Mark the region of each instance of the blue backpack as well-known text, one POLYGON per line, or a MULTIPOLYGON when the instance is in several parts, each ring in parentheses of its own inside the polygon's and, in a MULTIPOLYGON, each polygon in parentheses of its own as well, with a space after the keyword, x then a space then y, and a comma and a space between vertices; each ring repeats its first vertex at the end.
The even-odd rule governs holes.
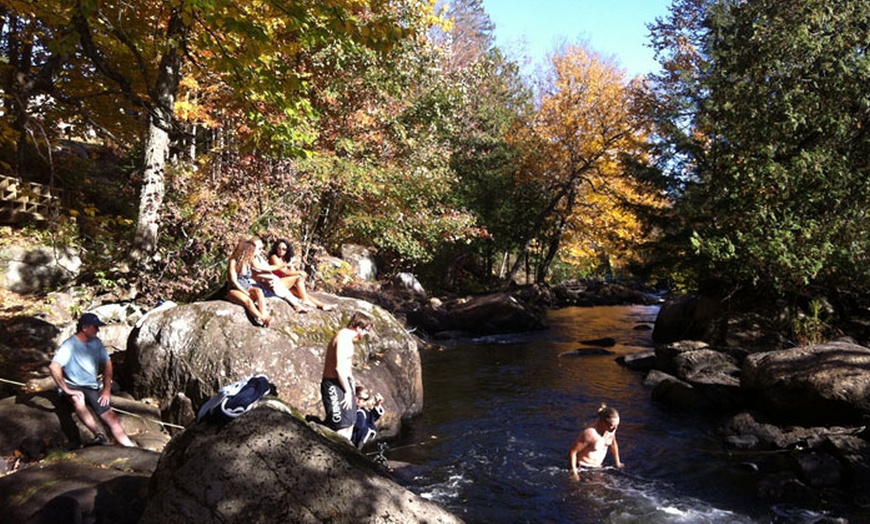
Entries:
POLYGON ((238 417, 251 409, 257 402, 268 394, 276 390, 265 375, 256 375, 238 381, 230 385, 222 387, 216 395, 208 400, 199 410, 197 414, 197 420, 209 422, 227 422, 238 417))

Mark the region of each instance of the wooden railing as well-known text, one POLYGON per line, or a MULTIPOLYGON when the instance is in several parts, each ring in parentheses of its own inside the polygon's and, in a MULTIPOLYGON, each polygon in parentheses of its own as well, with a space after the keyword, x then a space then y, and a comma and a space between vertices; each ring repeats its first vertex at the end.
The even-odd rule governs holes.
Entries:
POLYGON ((45 185, 22 180, 22 179, 4 176, 0 176, 0 223, 15 223, 28 220, 35 221, 46 221, 55 214, 59 212, 63 204, 63 192, 59 189, 45 185))

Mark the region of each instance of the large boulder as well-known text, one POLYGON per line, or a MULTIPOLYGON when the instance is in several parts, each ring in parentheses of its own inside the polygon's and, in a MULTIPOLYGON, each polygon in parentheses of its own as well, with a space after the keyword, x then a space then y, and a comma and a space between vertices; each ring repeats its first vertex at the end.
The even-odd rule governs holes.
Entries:
POLYGON ((144 509, 148 480, 157 465, 159 454, 153 451, 115 446, 97 446, 66 453, 57 453, 40 463, 20 470, 0 478, 0 512, 3 522, 24 522, 36 524, 98 522, 118 524, 134 524, 138 522, 144 509))
POLYGON ((408 491, 377 471, 375 465, 347 443, 327 438, 317 433, 275 401, 268 401, 224 426, 197 422, 175 438, 166 449, 151 480, 147 504, 141 524, 201 523, 352 522, 404 523, 409 522, 460 522, 457 518, 438 506, 408 491))
POLYGON ((652 335, 653 341, 659 344, 664 344, 684 340, 692 340, 709 341, 713 338, 714 322, 721 313, 721 306, 719 302, 710 298, 691 294, 676 296, 666 301, 660 309, 656 319, 652 335))
POLYGON ((5 288, 20 294, 38 293, 72 280, 80 270, 82 262, 76 250, 70 247, 61 246, 47 247, 43 246, 29 247, 14 246, 0 250, 0 282, 5 288))
POLYGON ((374 258, 370 249, 364 246, 353 244, 345 244, 341 246, 341 258, 351 266, 356 276, 365 281, 374 281, 377 277, 377 267, 374 258))
POLYGON ((420 328, 436 338, 452 338, 464 336, 475 336, 532 331, 544 328, 543 315, 527 302, 519 297, 520 293, 516 292, 501 292, 446 301, 440 304, 430 304, 407 313, 408 323, 420 328))
POLYGON ((767 410, 778 418, 799 422, 823 424, 833 423, 860 424, 870 413, 870 349, 847 342, 831 342, 826 344, 812 345, 749 355, 743 363, 741 379, 742 386, 757 396, 767 410))
MULTIPOLYGON (((325 348, 335 332, 344 327, 352 314, 360 309, 373 317, 376 337, 357 343, 354 361, 354 375, 357 382, 384 396, 387 413, 381 420, 381 437, 397 434, 401 418, 419 414, 423 404, 422 375, 419 353, 415 341, 391 315, 381 308, 360 300, 335 297, 321 299, 340 305, 336 310, 295 314, 289 304, 274 298, 267 300, 272 322, 270 328, 259 328, 250 323, 242 307, 223 301, 194 303, 151 312, 142 319, 128 341, 127 367, 132 378, 131 389, 136 398, 152 398, 163 407, 164 416, 181 393, 196 408, 223 386, 247 376, 264 373, 276 387, 280 398, 308 414, 319 417, 323 411, 319 386, 322 376, 325 348)), ((190 420, 172 420, 185 425, 190 420)))
MULTIPOLYGON (((54 353, 62 340, 62 330, 56 326, 39 318, 20 316, 0 323, 0 376, 8 380, 19 383, 41 382, 45 388, 54 383, 48 375, 48 365, 54 353)), ((16 394, 20 391, 17 385, 0 382, 0 388, 11 394, 16 394)))

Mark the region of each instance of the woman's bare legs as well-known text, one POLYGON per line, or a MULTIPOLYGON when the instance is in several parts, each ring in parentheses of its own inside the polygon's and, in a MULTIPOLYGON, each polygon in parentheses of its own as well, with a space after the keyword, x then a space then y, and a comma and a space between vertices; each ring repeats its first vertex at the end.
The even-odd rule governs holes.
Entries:
POLYGON ((250 295, 252 299, 256 301, 259 312, 259 317, 262 321, 265 327, 269 327, 270 321, 271 319, 266 315, 265 298, 265 294, 262 289, 253 286, 247 290, 250 295))
POLYGON ((262 312, 265 310, 262 293, 258 288, 251 288, 248 293, 235 289, 228 290, 227 299, 234 303, 243 307, 255 318, 266 324, 268 319, 262 312), (256 291, 259 291, 260 299, 255 303, 256 291))
POLYGON ((289 285, 287 286, 293 294, 299 297, 303 304, 321 309, 327 311, 334 309, 335 305, 327 304, 308 294, 305 285, 305 273, 300 273, 302 274, 292 277, 284 277, 287 278, 292 278, 296 279, 293 285, 289 285))

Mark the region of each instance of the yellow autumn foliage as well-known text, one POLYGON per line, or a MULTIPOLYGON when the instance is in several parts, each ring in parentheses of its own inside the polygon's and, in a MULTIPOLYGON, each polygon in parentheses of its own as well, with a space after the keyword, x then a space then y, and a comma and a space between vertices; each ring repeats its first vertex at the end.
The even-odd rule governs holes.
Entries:
MULTIPOLYGON (((646 137, 646 126, 640 112, 633 109, 633 90, 639 88, 615 64, 583 46, 568 46, 552 56, 552 68, 535 119, 521 132, 527 153, 518 182, 532 185, 549 196, 548 217, 540 222, 542 234, 560 235, 558 256, 568 264, 585 268, 594 267, 605 257, 616 267, 636 256, 638 246, 645 234, 641 221, 625 204, 666 205, 665 200, 627 175, 621 159, 623 155, 641 155, 640 145, 646 137)), ((552 244, 551 238, 541 239, 540 244, 552 244)))

